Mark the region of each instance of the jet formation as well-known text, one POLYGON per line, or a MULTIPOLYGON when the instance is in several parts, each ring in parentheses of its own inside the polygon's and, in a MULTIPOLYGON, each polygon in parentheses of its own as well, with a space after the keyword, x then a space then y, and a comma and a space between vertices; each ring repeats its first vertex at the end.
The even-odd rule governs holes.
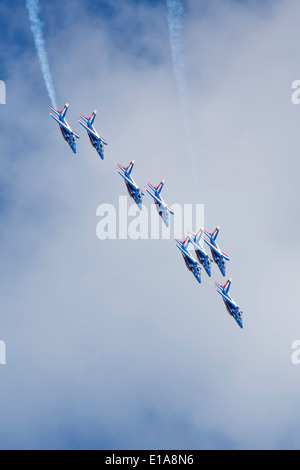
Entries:
MULTIPOLYGON (((223 276, 226 276, 226 267, 225 260, 229 260, 229 257, 222 252, 215 241, 220 231, 220 227, 217 227, 211 234, 202 228, 194 235, 190 231, 184 241, 181 241, 175 238, 175 243, 181 252, 188 270, 192 272, 197 281, 201 283, 201 264, 204 269, 210 278, 212 274, 212 265, 213 263, 217 265, 223 276), (209 257, 201 244, 201 237, 204 241, 210 248, 213 259, 209 257), (188 248, 189 244, 192 244, 196 255, 196 259, 188 248)), ((231 285, 232 279, 230 278, 223 287, 219 283, 215 283, 218 292, 222 297, 228 312, 235 320, 242 329, 243 327, 243 313, 236 303, 231 297, 228 292, 231 285)))
MULTIPOLYGON (((56 114, 50 113, 53 119, 57 121, 58 123, 64 139, 65 139, 75 154, 76 152, 76 138, 79 139, 79 135, 74 131, 70 127, 65 118, 69 105, 67 102, 60 112, 51 106, 51 110, 56 114)), ((82 120, 78 119, 79 123, 86 129, 91 143, 103 161, 104 158, 104 145, 108 145, 106 140, 99 136, 93 125, 97 113, 96 109, 89 118, 87 118, 81 114, 79 114, 82 120)))
MULTIPOLYGON (((201 283, 201 265, 210 278, 212 275, 212 265, 216 264, 219 270, 224 277, 226 276, 226 261, 229 261, 229 257, 221 250, 216 241, 220 231, 220 227, 218 227, 211 233, 202 228, 195 234, 189 232, 184 240, 175 239, 176 246, 180 251, 187 268, 194 276, 198 283, 201 283), (212 258, 207 254, 203 246, 202 239, 209 248, 212 258), (189 246, 193 246, 194 254, 189 250, 189 246)), ((117 172, 124 180, 129 195, 142 211, 144 193, 132 178, 132 173, 135 163, 133 159, 126 168, 117 162, 117 172)), ((108 145, 107 141, 99 135, 94 127, 94 123, 97 112, 95 109, 88 119, 80 113, 78 121, 86 131, 92 145, 95 149, 102 160, 104 160, 104 146, 108 145)), ((166 226, 169 227, 170 219, 170 214, 174 215, 172 208, 166 204, 161 195, 166 180, 162 180, 157 186, 147 183, 146 191, 153 199, 159 215, 166 226)), ((65 119, 69 105, 67 102, 60 112, 52 107, 50 114, 53 119, 58 123, 64 139, 69 145, 73 152, 76 153, 76 139, 80 138, 78 134, 72 129, 65 119)), ((228 312, 235 320, 240 327, 243 328, 243 313, 236 303, 229 294, 229 290, 231 286, 232 280, 230 277, 224 286, 215 282, 215 287, 217 291, 221 296, 228 312)))

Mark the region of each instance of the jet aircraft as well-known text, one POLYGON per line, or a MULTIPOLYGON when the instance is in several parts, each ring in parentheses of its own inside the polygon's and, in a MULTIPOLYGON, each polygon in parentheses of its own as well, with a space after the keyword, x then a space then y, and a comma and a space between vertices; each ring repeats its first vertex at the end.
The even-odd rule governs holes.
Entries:
POLYGON ((197 260, 192 256, 188 249, 188 245, 190 240, 188 235, 183 242, 178 239, 174 239, 177 247, 182 253, 182 255, 187 267, 193 274, 199 283, 201 283, 201 267, 197 260))
POLYGON ((220 227, 217 227, 214 231, 213 233, 210 233, 205 230, 204 231, 205 235, 207 235, 203 238, 205 242, 210 248, 213 259, 218 266, 220 270, 224 277, 226 274, 226 260, 229 261, 229 257, 224 253, 221 250, 216 242, 216 239, 218 235, 220 227))
POLYGON ((74 153, 76 153, 76 141, 75 136, 78 140, 80 138, 78 134, 74 131, 71 128, 67 122, 65 118, 69 105, 67 102, 61 112, 57 111, 55 108, 51 107, 52 111, 56 114, 54 116, 54 114, 50 112, 50 114, 58 123, 60 127, 63 137, 70 146, 74 153))
POLYGON ((221 295, 224 302, 227 310, 232 317, 233 317, 240 327, 241 328, 243 328, 243 313, 236 303, 228 293, 231 285, 232 279, 230 278, 225 284, 224 286, 219 285, 221 284, 215 283, 215 286, 218 293, 221 295))
POLYGON ((164 222, 167 227, 169 226, 169 214, 174 214, 173 210, 166 204, 160 194, 164 185, 164 180, 162 180, 157 187, 155 187, 151 184, 149 182, 147 183, 148 187, 146 190, 151 197, 153 198, 159 214, 162 218, 164 222))
POLYGON ((193 245, 195 250, 195 252, 199 261, 202 265, 210 278, 211 276, 211 262, 213 262, 213 260, 209 257, 204 249, 201 245, 200 243, 203 232, 203 229, 200 229, 195 236, 193 234, 189 232, 189 237, 190 241, 193 245))
POLYGON ((124 167, 118 163, 117 166, 117 170, 124 180, 129 194, 134 200, 140 209, 142 210, 142 196, 144 196, 144 194, 134 181, 131 176, 132 170, 135 163, 133 159, 127 167, 124 167))
POLYGON ((100 137, 98 133, 95 129, 93 125, 97 113, 96 109, 89 118, 87 118, 81 114, 80 115, 81 119, 85 122, 82 122, 79 118, 78 121, 86 130, 88 134, 90 141, 92 145, 96 150, 103 161, 104 157, 104 145, 108 145, 107 141, 101 137, 100 137))

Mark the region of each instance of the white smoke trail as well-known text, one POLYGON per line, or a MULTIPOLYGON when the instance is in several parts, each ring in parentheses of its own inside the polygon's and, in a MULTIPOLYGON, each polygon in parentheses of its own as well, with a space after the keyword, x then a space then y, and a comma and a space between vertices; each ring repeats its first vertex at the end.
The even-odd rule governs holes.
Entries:
POLYGON ((39 13, 40 7, 39 0, 26 0, 26 6, 28 10, 32 34, 33 32, 34 41, 41 68, 45 83, 51 103, 53 107, 57 108, 55 91, 52 79, 45 46, 45 42, 43 34, 43 24, 39 18, 39 13))
POLYGON ((174 73, 176 81, 182 116, 184 131, 193 180, 196 194, 199 198, 200 185, 196 154, 191 129, 189 115, 189 96, 185 70, 184 55, 183 25, 184 9, 181 0, 167 0, 167 16, 171 51, 174 73))

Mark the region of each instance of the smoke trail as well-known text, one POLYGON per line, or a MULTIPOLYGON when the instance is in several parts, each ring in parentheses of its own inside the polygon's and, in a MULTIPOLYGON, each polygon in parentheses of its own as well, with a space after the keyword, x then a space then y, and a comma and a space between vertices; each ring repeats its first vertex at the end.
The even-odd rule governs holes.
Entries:
POLYGON ((55 91, 52 79, 45 47, 45 42, 43 34, 43 24, 38 16, 40 8, 39 0, 26 0, 26 6, 28 10, 32 33, 33 33, 35 45, 41 68, 45 83, 51 103, 53 107, 57 108, 55 91))
POLYGON ((191 170, 196 193, 199 198, 200 181, 197 166, 197 160, 192 135, 189 117, 189 95, 185 72, 184 55, 183 26, 184 9, 181 0, 167 0, 167 16, 169 31, 169 36, 174 73, 176 81, 182 116, 183 124, 191 170))

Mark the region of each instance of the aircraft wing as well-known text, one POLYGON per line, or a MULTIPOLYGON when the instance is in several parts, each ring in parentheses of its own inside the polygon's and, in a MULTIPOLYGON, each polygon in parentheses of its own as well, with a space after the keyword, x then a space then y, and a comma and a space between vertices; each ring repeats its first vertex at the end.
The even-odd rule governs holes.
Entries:
POLYGON ((56 114, 57 115, 59 116, 60 114, 60 112, 55 109, 55 108, 51 106, 51 108, 56 114))
POLYGON ((219 255, 224 257, 224 259, 228 261, 230 260, 228 256, 224 253, 216 246, 214 245, 204 237, 203 239, 205 242, 206 243, 210 246, 213 251, 219 255))
POLYGON ((124 175, 118 170, 118 172, 124 179, 126 181, 136 190, 138 190, 138 187, 134 182, 124 175))
POLYGON ((174 211, 161 199, 154 194, 153 192, 156 191, 156 188, 152 185, 149 183, 147 183, 150 189, 149 191, 146 187, 146 190, 153 198, 154 199, 162 206, 168 209, 170 213, 174 215, 174 211))
POLYGON ((125 167, 124 167, 118 163, 117 162, 117 167, 123 171, 125 172, 126 171, 125 167))
POLYGON ((211 262, 215 262, 214 261, 211 257, 209 257, 204 249, 199 243, 195 242, 195 240, 194 239, 190 237, 190 240, 196 250, 200 251, 201 253, 204 257, 208 257, 211 262))
POLYGON ((196 261, 195 260, 189 253, 189 252, 183 249, 178 243, 177 241, 176 245, 178 249, 182 252, 184 256, 188 258, 194 265, 196 261))
POLYGON ((204 253, 205 253, 203 249, 200 245, 200 244, 195 241, 193 236, 190 236, 189 238, 194 247, 204 253))
POLYGON ((169 206, 165 204, 165 205, 168 209, 171 214, 174 215, 174 211, 169 207, 171 206, 169 206))
POLYGON ((204 237, 203 239, 207 245, 208 245, 216 252, 220 255, 223 253, 219 250, 221 249, 219 249, 208 240, 204 237))
POLYGON ((154 191, 157 189, 153 186, 153 185, 148 182, 149 183, 147 183, 150 188, 154 191))
POLYGON ((217 288, 216 288, 218 293, 223 297, 226 302, 228 302, 235 310, 237 307, 237 306, 232 300, 221 291, 217 288))
POLYGON ((100 138, 101 142, 105 145, 108 145, 107 141, 101 137, 100 138))
POLYGON ((160 205, 164 205, 161 199, 160 199, 154 194, 146 188, 146 190, 150 196, 151 195, 160 205))
POLYGON ((87 123, 88 123, 88 119, 86 117, 79 113, 80 117, 87 123))
POLYGON ((203 231, 210 239, 211 235, 208 231, 207 232, 204 228, 203 231))
POLYGON ((99 136, 90 128, 88 127, 84 124, 78 119, 78 122, 92 135, 95 139, 99 140, 99 136))
POLYGON ((70 135, 71 131, 64 123, 51 113, 50 112, 51 117, 58 122, 58 124, 64 128, 70 135))
POLYGON ((58 124, 64 128, 69 134, 73 133, 78 139, 80 138, 78 134, 74 131, 72 130, 65 124, 55 116, 51 113, 50 114, 53 118, 54 119, 58 122, 58 124))
POLYGON ((208 236, 210 240, 212 235, 208 233, 208 232, 204 230, 204 232, 207 236, 207 237, 203 237, 203 240, 217 253, 221 256, 223 256, 225 260, 230 261, 229 257, 224 253, 220 250, 220 248, 212 244, 207 238, 208 236))

